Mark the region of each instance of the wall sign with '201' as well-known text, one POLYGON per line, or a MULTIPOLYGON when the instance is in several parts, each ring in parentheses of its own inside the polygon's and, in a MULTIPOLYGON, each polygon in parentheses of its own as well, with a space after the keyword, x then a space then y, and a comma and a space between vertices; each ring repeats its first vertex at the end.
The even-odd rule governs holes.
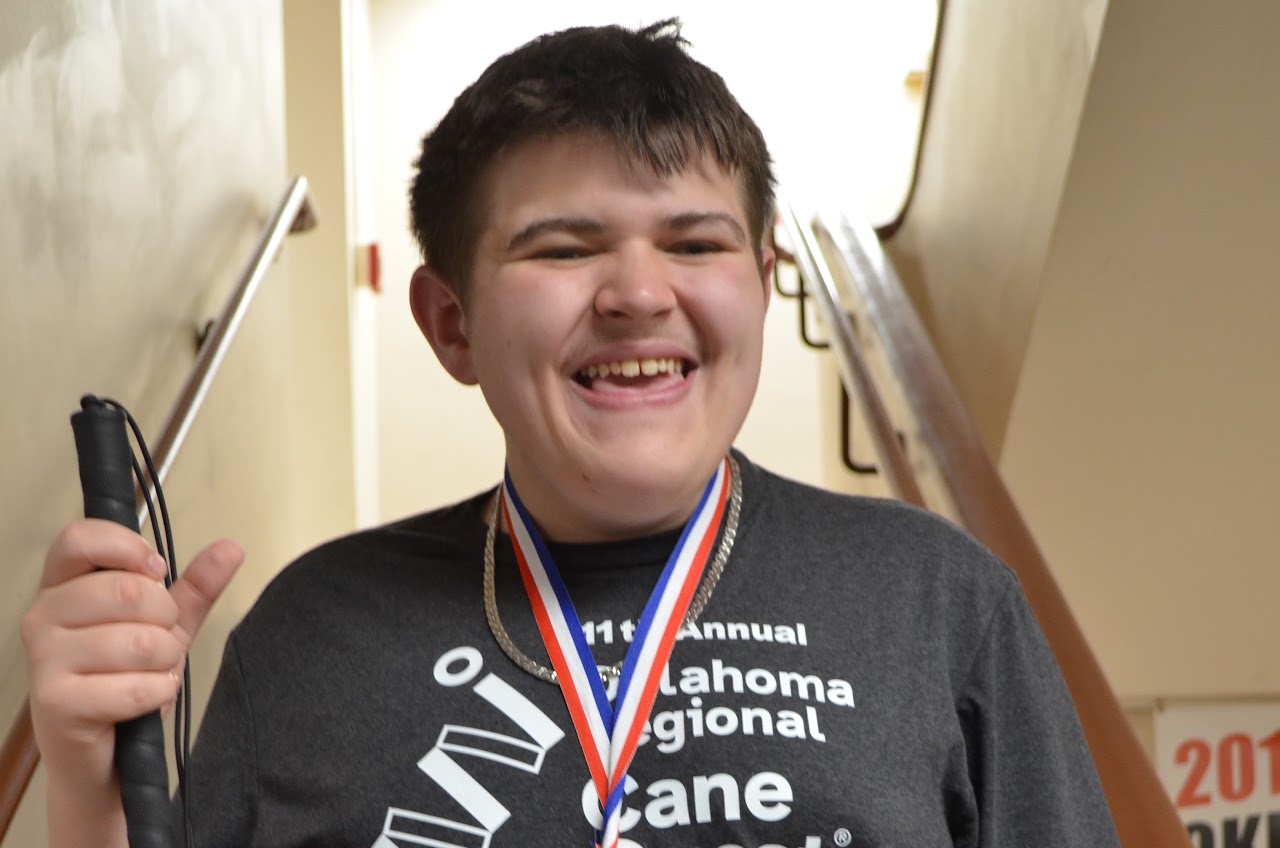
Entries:
POLYGON ((1218 801, 1235 802, 1251 797, 1258 790, 1280 797, 1280 729, 1262 738, 1243 732, 1228 733, 1217 739, 1187 738, 1175 749, 1175 763, 1187 767, 1185 778, 1175 796, 1175 803, 1180 808, 1202 806, 1218 801))

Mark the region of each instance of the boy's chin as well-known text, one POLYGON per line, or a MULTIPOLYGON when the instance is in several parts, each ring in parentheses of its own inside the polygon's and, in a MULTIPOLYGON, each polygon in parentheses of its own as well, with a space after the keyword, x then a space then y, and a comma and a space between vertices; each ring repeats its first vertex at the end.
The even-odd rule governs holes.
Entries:
POLYGON ((656 532, 682 525, 692 513, 715 469, 716 458, 704 475, 701 469, 692 472, 688 465, 666 465, 655 462, 642 463, 630 468, 615 467, 595 480, 588 505, 600 524, 613 527, 620 537, 631 537, 656 532))

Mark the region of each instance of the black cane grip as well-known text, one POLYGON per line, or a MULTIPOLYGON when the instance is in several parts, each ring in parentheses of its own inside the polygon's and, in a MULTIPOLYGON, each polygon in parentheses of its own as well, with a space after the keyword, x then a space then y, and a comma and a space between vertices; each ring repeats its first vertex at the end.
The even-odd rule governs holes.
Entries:
MULTIPOLYGON (((117 724, 115 757, 130 848, 174 848, 179 844, 175 836, 170 803, 164 733, 159 711, 117 724)), ((128 440, 123 412, 90 396, 81 399, 82 409, 71 417, 77 453, 86 517, 110 520, 138 532, 132 469, 132 452, 128 440)))
POLYGON ((86 397, 81 400, 82 409, 71 417, 77 452, 85 517, 110 520, 138 532, 132 469, 132 452, 128 441, 123 412, 92 397, 86 397))
POLYGON ((129 848, 176 848, 179 844, 174 831, 172 809, 170 803, 163 723, 159 712, 152 713, 118 724, 116 730, 115 762, 119 777, 129 848))

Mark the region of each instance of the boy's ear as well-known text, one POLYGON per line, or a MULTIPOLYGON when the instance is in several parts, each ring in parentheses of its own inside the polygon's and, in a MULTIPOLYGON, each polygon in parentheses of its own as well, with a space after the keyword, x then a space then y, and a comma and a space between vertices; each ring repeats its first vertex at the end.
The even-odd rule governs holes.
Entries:
POLYGON ((760 264, 762 280, 764 288, 765 307, 769 304, 773 288, 772 276, 776 262, 776 251, 770 246, 766 244, 761 246, 760 251, 761 260, 760 264))
POLYGON ((465 312, 458 297, 442 277, 432 268, 423 264, 412 275, 409 294, 412 313, 421 331, 431 346, 440 363, 450 375, 465 385, 473 385, 478 382, 472 366, 470 344, 467 332, 465 312))

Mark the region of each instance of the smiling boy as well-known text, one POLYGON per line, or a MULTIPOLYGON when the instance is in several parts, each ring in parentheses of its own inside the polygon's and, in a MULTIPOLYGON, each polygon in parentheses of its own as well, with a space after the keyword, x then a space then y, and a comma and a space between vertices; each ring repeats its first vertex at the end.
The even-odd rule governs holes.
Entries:
MULTIPOLYGON (((632 32, 618 27, 569 30, 538 39, 493 63, 425 140, 411 196, 414 229, 425 256, 410 285, 413 315, 444 367, 460 382, 479 385, 506 438, 504 485, 448 508, 328 543, 283 571, 232 635, 192 762, 191 819, 199 845, 548 846, 1114 846, 1107 806, 1060 675, 1012 573, 966 535, 934 516, 887 501, 836 496, 775 477, 730 449, 757 387, 772 253, 764 244, 773 188, 764 139, 715 74, 688 57, 670 21, 632 32)), ((139 538, 109 526, 80 521, 54 542, 42 591, 24 623, 38 737, 48 765, 52 845, 122 844, 118 796, 110 772, 110 723, 170 701, 172 668, 240 559, 230 542, 201 552, 170 596, 147 575, 149 552, 139 538)))
POLYGON ((479 384, 505 435, 507 467, 544 534, 560 541, 600 541, 642 535, 684 524, 746 416, 759 376, 764 313, 770 289, 763 278, 774 262, 771 250, 761 246, 761 223, 748 221, 739 183, 710 156, 691 149, 683 170, 665 177, 624 156, 616 143, 585 127, 556 137, 523 141, 491 165, 485 174, 487 223, 477 242, 466 306, 448 280, 428 265, 415 272, 410 295, 416 319, 446 370, 459 381, 479 384))

